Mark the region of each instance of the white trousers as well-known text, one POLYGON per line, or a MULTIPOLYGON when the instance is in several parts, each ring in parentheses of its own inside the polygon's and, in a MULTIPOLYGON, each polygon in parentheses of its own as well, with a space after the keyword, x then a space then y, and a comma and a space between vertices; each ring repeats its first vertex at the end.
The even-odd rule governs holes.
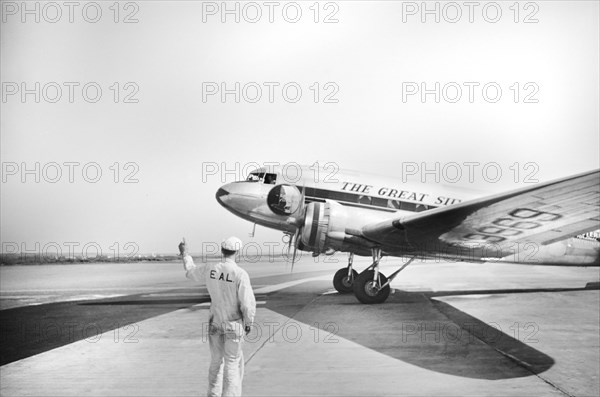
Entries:
POLYGON ((242 381, 244 374, 244 361, 242 348, 243 340, 243 327, 233 322, 229 322, 220 326, 212 325, 209 328, 209 343, 211 355, 211 361, 209 369, 209 384, 207 396, 211 397, 218 397, 241 396, 242 392, 242 381))

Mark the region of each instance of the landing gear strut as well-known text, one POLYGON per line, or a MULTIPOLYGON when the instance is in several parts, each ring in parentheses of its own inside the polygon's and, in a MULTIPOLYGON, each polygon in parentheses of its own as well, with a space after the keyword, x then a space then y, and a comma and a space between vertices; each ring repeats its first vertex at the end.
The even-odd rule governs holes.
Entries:
POLYGON ((391 275, 389 279, 379 272, 379 264, 381 257, 381 248, 373 248, 372 251, 373 259, 373 263, 354 280, 353 287, 354 294, 359 301, 366 304, 370 304, 383 303, 388 297, 390 293, 390 284, 396 276, 414 260, 413 257, 399 269, 391 275))
POLYGON ((349 253, 348 264, 347 268, 342 268, 337 271, 334 276, 333 281, 334 288, 340 293, 344 294, 353 292, 353 284, 357 277, 358 277, 358 273, 352 268, 353 262, 353 253, 349 253))

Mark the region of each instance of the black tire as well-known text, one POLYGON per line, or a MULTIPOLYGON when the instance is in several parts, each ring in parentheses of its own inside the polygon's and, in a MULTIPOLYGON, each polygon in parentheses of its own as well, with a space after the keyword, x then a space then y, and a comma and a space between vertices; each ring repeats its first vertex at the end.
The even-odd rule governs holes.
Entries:
POLYGON ((353 274, 352 281, 348 279, 348 268, 343 268, 338 270, 335 274, 333 278, 333 283, 334 287, 339 293, 343 294, 352 293, 353 291, 353 282, 358 278, 358 273, 354 270, 352 270, 352 276, 353 274))
MULTIPOLYGON (((361 303, 370 304, 376 304, 385 302, 390 293, 390 289, 389 285, 378 291, 374 289, 373 280, 374 274, 373 270, 363 272, 354 280, 353 289, 355 296, 361 303)), ((387 282, 387 278, 381 273, 379 273, 379 281, 378 285, 381 286, 387 282)))

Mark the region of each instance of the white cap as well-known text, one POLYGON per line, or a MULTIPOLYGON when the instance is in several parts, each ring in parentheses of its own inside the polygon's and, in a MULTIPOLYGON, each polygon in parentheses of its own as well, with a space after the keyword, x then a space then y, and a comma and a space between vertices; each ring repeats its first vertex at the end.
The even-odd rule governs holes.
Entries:
POLYGON ((242 242, 239 238, 232 236, 222 241, 221 246, 224 249, 231 251, 238 251, 242 246, 242 242))

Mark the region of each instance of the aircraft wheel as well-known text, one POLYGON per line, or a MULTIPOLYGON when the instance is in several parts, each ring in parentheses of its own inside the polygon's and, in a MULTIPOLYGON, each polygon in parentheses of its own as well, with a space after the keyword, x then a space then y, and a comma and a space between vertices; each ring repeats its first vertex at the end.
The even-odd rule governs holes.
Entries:
POLYGON ((388 297, 390 293, 390 289, 389 285, 383 288, 379 287, 387 282, 387 278, 381 273, 379 273, 379 282, 373 281, 374 273, 373 269, 361 273, 355 280, 353 286, 353 290, 356 297, 360 302, 367 304, 372 304, 383 303, 388 297))
POLYGON ((345 294, 353 292, 353 282, 358 278, 358 273, 354 270, 352 270, 352 280, 348 276, 348 268, 343 268, 338 270, 335 274, 333 278, 333 284, 335 289, 341 294, 345 294))

